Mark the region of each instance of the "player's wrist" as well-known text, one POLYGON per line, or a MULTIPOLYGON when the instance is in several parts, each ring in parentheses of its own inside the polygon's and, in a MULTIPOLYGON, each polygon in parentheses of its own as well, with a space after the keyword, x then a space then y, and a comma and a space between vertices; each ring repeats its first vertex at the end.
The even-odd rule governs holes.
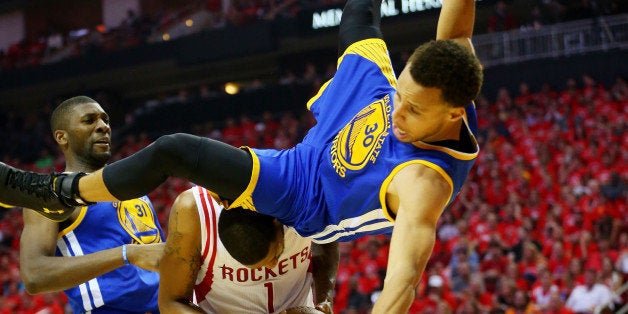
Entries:
POLYGON ((129 265, 130 263, 128 257, 128 248, 127 244, 124 244, 121 248, 121 252, 122 260, 124 265, 129 265))

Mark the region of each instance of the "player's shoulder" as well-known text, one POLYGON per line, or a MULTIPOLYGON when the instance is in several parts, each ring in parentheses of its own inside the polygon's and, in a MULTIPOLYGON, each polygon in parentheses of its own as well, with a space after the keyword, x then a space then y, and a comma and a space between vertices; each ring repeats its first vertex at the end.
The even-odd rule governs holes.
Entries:
POLYGON ((172 209, 179 212, 188 211, 196 211, 196 202, 193 188, 184 191, 177 196, 173 204, 172 209))
POLYGON ((215 211, 224 207, 224 203, 218 195, 207 189, 200 186, 195 186, 188 189, 178 195, 173 206, 179 207, 183 207, 196 210, 200 206, 210 208, 215 211))
MULTIPOLYGON (((393 175, 390 186, 391 188, 396 187, 404 189, 409 186, 415 186, 418 184, 428 184, 433 185, 439 183, 447 191, 451 186, 451 179, 447 174, 443 172, 441 168, 431 163, 420 160, 416 162, 411 162, 398 169, 393 175)), ((420 194, 420 188, 416 193, 420 194)))

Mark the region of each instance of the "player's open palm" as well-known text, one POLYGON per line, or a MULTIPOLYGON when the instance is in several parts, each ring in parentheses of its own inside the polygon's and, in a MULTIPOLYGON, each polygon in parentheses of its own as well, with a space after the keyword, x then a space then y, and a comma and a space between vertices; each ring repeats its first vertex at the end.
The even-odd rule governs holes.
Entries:
POLYGON ((128 245, 128 258, 130 263, 144 269, 157 272, 159 271, 159 264, 163 254, 165 246, 165 243, 157 243, 153 244, 133 245, 128 245))

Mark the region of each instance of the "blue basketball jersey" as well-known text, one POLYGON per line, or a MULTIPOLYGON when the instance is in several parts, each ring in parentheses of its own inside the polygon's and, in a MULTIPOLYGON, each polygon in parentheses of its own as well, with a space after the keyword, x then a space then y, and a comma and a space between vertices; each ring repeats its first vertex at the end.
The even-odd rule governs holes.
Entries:
POLYGON ((337 72, 333 79, 324 84, 318 94, 307 103, 318 123, 308 132, 302 143, 291 149, 282 151, 257 149, 251 149, 254 162, 253 177, 246 191, 234 204, 256 209, 261 213, 277 217, 283 223, 293 227, 303 236, 312 238, 314 242, 350 241, 368 234, 391 234, 395 219, 386 207, 385 195, 392 177, 404 167, 413 164, 422 164, 439 172, 452 187, 451 202, 460 190, 479 151, 476 140, 477 130, 474 104, 467 105, 462 133, 473 145, 472 152, 461 152, 448 147, 425 143, 412 144, 400 142, 392 133, 392 115, 396 80, 385 43, 379 39, 369 39, 352 44, 340 58, 337 72))
MULTIPOLYGON (((164 241, 163 233, 152 205, 147 196, 136 199, 120 202, 101 202, 88 207, 81 207, 78 218, 71 225, 60 232, 56 252, 56 256, 80 256, 120 246, 124 244, 142 244, 159 243, 164 241)), ((144 313, 149 312, 158 314, 158 306, 157 302, 159 279, 158 273, 145 270, 133 265, 126 265, 81 284, 65 291, 74 313, 144 313)))

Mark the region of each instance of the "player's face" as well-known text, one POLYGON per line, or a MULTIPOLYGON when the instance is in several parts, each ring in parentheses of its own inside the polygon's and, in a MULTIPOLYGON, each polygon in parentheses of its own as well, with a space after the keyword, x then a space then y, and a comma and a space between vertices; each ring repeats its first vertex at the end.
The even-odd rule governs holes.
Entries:
POLYGON ((108 161, 111 156, 111 131, 108 114, 103 110, 101 106, 95 103, 87 103, 75 107, 69 119, 68 128, 68 133, 69 143, 71 150, 78 158, 89 165, 101 167, 108 161))
POLYGON ((447 103, 441 97, 442 93, 440 89, 432 87, 425 87, 415 82, 410 74, 409 67, 407 66, 399 76, 398 81, 397 90, 394 97, 394 109, 392 114, 393 126, 393 133, 398 140, 409 143, 420 141, 429 142, 444 140, 443 135, 446 127, 453 114, 458 110, 447 103))
POLYGON ((259 262, 253 265, 248 265, 249 268, 257 268, 264 267, 271 268, 275 267, 278 263, 280 257, 284 250, 284 229, 282 225, 275 219, 276 240, 270 244, 268 255, 263 259, 259 262))

